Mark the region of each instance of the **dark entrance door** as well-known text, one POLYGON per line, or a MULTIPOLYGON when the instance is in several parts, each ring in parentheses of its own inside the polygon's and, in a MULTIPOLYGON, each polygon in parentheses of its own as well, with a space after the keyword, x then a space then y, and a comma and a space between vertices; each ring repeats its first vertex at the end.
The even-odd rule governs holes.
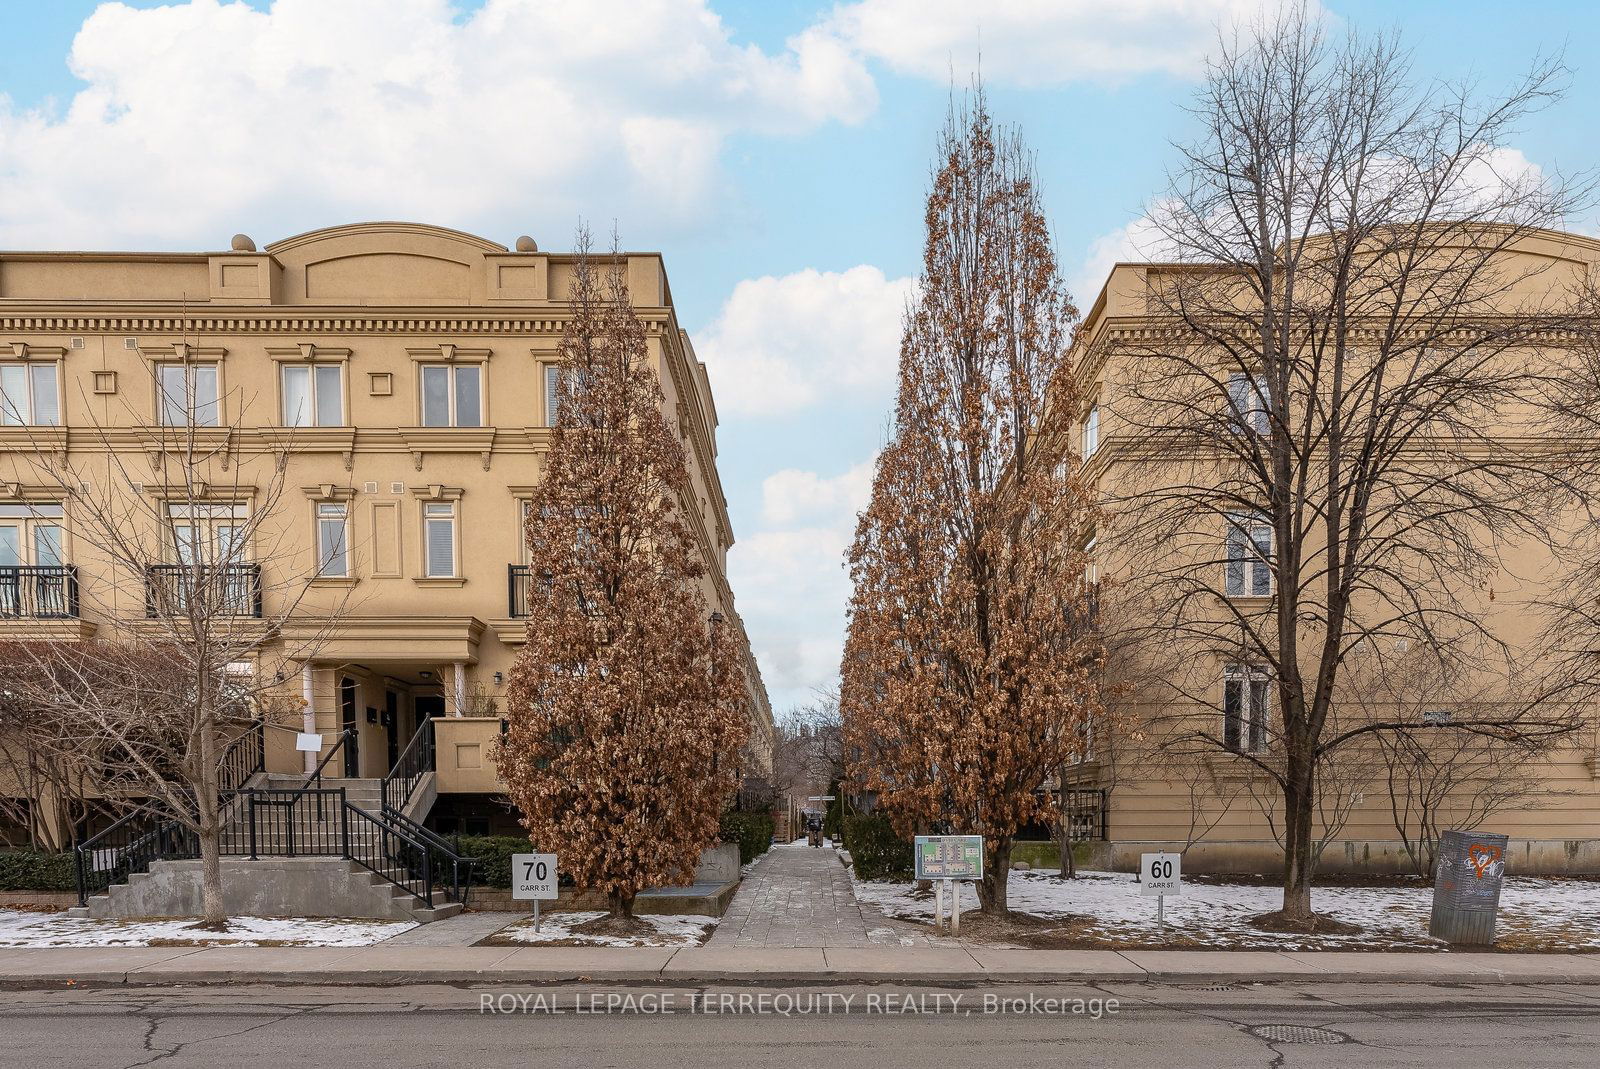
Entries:
POLYGON ((399 743, 398 736, 398 719, 399 697, 394 691, 385 691, 385 707, 382 717, 382 723, 386 733, 387 759, 387 768, 392 771, 398 760, 399 743))
POLYGON ((347 778, 355 778, 360 776, 359 742, 359 733, 357 717, 357 684, 349 678, 342 678, 340 689, 341 711, 341 723, 346 732, 344 747, 344 773, 347 778))

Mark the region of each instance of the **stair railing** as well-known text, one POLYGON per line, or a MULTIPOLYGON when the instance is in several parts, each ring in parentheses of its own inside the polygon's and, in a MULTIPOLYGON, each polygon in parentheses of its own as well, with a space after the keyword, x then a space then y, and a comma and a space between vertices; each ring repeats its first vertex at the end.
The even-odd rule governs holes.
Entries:
POLYGON ((198 839, 176 821, 142 810, 127 814, 102 831, 79 844, 75 850, 75 881, 80 906, 86 905, 91 894, 106 890, 112 883, 149 870, 152 863, 158 860, 192 859, 198 855, 198 839))
POLYGON ((402 812, 425 773, 435 770, 434 721, 432 717, 423 719, 392 768, 382 779, 381 798, 383 809, 402 812))
POLYGON ((448 867, 450 878, 449 899, 466 906, 472 884, 471 875, 479 859, 470 857, 463 857, 451 843, 438 833, 413 820, 396 810, 385 806, 383 812, 384 819, 396 825, 403 831, 428 847, 428 862, 430 866, 448 867))

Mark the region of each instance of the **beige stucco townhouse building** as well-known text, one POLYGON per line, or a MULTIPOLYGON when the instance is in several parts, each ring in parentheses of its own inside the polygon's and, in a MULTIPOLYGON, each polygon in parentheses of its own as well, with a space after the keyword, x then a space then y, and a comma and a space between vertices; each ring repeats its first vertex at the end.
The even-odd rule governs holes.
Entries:
MULTIPOLYGON (((241 547, 241 574, 238 616, 277 619, 278 684, 293 699, 291 721, 265 733, 267 771, 300 775, 323 755, 294 748, 300 733, 321 735, 325 754, 343 732, 351 734, 327 774, 372 779, 388 774, 428 722, 437 795, 426 818, 439 831, 484 832, 514 829, 489 752, 500 727, 505 676, 524 637, 529 578, 521 525, 550 441, 550 392, 574 256, 540 251, 525 237, 513 247, 437 226, 381 222, 331 227, 257 246, 241 234, 222 252, 0 252, 0 637, 83 641, 171 593, 112 582, 89 540, 75 536, 72 507, 39 468, 45 452, 86 471, 159 472, 164 430, 178 425, 213 456, 214 482, 168 515, 198 545, 223 545, 246 529, 265 544, 241 547), (281 487, 271 528, 247 522, 269 484, 281 487), (294 605, 270 604, 293 589, 294 605), (295 649, 315 650, 296 664, 295 649)), ((770 753, 771 712, 727 578, 726 557, 734 538, 717 468, 717 418, 707 375, 678 319, 661 255, 624 252, 620 266, 648 333, 668 419, 680 432, 692 481, 689 517, 707 566, 703 593, 745 655, 754 754, 770 753)), ((150 496, 163 493, 159 475, 129 483, 150 496)), ((34 818, 46 826, 58 819, 43 805, 34 818)))

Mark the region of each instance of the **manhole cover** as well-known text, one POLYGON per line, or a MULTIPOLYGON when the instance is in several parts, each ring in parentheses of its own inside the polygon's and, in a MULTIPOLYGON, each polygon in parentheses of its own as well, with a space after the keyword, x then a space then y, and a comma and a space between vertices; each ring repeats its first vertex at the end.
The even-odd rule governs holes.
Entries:
POLYGON ((1317 1027, 1293 1025, 1264 1025, 1250 1028, 1250 1033, 1270 1043, 1297 1044, 1336 1044, 1348 1042, 1349 1037, 1336 1031, 1317 1027))

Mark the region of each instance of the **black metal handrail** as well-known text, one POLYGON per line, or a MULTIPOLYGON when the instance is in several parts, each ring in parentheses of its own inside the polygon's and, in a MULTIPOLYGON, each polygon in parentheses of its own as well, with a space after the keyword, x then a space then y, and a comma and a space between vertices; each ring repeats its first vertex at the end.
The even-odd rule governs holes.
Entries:
POLYGON ((0 618, 59 619, 73 619, 79 616, 78 568, 74 565, 51 566, 0 566, 0 618))
POLYGON ((425 907, 433 907, 434 881, 434 860, 431 845, 412 836, 405 830, 345 802, 342 812, 346 848, 345 857, 413 896, 425 907))
POLYGON ((408 803, 418 784, 426 773, 435 770, 435 752, 433 718, 424 718, 389 772, 384 776, 381 785, 382 808, 400 813, 408 803))
POLYGON ((437 866, 442 863, 449 866, 450 878, 449 898, 465 906, 470 892, 472 871, 478 862, 477 858, 461 856, 450 842, 437 832, 407 817, 401 812, 385 806, 383 813, 384 819, 397 825, 411 837, 429 846, 429 864, 437 866))
POLYGON ((243 789, 252 777, 265 771, 265 722, 257 719, 239 736, 230 743, 219 763, 219 789, 225 796, 243 789))
POLYGON ((102 831, 79 844, 75 850, 75 877, 79 906, 86 905, 90 894, 106 890, 113 882, 126 881, 131 875, 146 872, 154 861, 186 859, 198 856, 198 838, 177 822, 148 811, 140 810, 126 815, 102 831))
POLYGON ((302 788, 244 790, 238 796, 243 801, 242 825, 230 824, 226 830, 222 853, 242 854, 256 860, 263 854, 278 856, 349 856, 342 808, 348 804, 342 788, 302 788))
POLYGON ((532 577, 530 565, 513 564, 508 566, 508 615, 513 618, 524 618, 530 615, 529 610, 532 577))
POLYGON ((312 791, 318 792, 319 800, 318 807, 319 817, 324 813, 321 800, 323 773, 338 752, 355 734, 354 729, 345 728, 337 734, 337 740, 320 760, 311 773, 307 774, 306 781, 298 788, 292 789, 297 796, 312 791))
POLYGON ((230 563, 226 564, 173 564, 151 565, 145 569, 146 617, 176 616, 185 614, 195 598, 208 614, 260 618, 263 614, 262 587, 260 565, 255 563, 230 563))

